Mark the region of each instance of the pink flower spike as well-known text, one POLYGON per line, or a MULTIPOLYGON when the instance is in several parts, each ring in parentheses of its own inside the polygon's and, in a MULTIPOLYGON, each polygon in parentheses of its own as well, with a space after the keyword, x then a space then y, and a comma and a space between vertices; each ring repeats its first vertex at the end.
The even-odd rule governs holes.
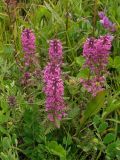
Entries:
POLYGON ((56 40, 51 40, 50 43, 49 53, 50 61, 45 68, 43 72, 43 76, 44 82, 45 85, 43 90, 46 96, 46 104, 45 102, 46 108, 46 112, 48 112, 48 115, 51 115, 51 117, 49 116, 50 121, 53 120, 51 121, 61 120, 64 115, 64 112, 65 108, 63 96, 64 96, 64 86, 63 82, 61 78, 61 68, 60 68, 62 60, 62 46, 60 41, 55 39, 56 40))

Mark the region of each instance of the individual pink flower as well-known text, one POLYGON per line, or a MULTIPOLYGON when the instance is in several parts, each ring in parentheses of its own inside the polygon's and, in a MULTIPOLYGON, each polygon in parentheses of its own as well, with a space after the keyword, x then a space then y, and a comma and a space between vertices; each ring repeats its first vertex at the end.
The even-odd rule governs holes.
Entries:
POLYGON ((98 13, 100 19, 103 19, 105 17, 105 13, 101 11, 101 12, 98 13))
POLYGON ((100 12, 98 13, 100 20, 100 22, 104 27, 105 28, 112 32, 115 32, 116 30, 116 25, 112 23, 109 19, 105 14, 104 12, 100 12))

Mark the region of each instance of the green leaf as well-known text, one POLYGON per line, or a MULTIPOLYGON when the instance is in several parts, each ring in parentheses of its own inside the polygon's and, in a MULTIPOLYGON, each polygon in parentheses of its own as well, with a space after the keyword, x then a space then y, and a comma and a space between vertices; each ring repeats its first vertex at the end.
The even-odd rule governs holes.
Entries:
POLYGON ((13 46, 10 44, 5 44, 4 47, 4 52, 3 50, 4 54, 7 54, 5 55, 9 56, 9 54, 13 54, 14 50, 13 46))
POLYGON ((119 69, 120 67, 120 56, 116 56, 113 60, 110 56, 109 61, 109 66, 113 68, 119 69))
POLYGON ((120 68, 120 56, 116 56, 114 59, 114 67, 116 68, 120 68))
POLYGON ((0 154, 0 158, 3 160, 9 160, 9 158, 5 153, 1 152, 0 154))
POLYGON ((64 26, 65 26, 65 23, 61 16, 58 14, 58 11, 57 13, 53 4, 51 6, 49 2, 48 4, 46 1, 44 2, 46 7, 52 14, 53 19, 54 19, 60 24, 64 26))
POLYGON ((8 17, 9 16, 5 13, 0 13, 0 18, 3 19, 8 17))
POLYGON ((1 124, 8 121, 10 117, 10 112, 9 111, 6 113, 4 114, 1 110, 0 112, 0 124, 1 124))
POLYGON ((4 134, 7 134, 7 130, 5 129, 0 125, 0 132, 4 134))
POLYGON ((108 133, 104 138, 103 140, 104 144, 108 144, 115 140, 115 135, 112 133, 108 133))
POLYGON ((80 112, 80 108, 76 106, 77 107, 72 108, 68 114, 68 117, 72 119, 76 117, 80 112))
POLYGON ((120 108, 120 102, 115 99, 113 99, 113 101, 108 105, 103 113, 102 117, 105 118, 107 116, 112 112, 120 108))
POLYGON ((83 116, 80 121, 81 123, 81 128, 89 118, 94 115, 98 112, 99 112, 99 110, 103 107, 105 99, 105 91, 101 91, 103 92, 99 92, 96 97, 93 98, 87 106, 87 108, 84 113, 83 116))
POLYGON ((106 122, 102 122, 99 126, 98 130, 100 133, 106 130, 108 126, 108 123, 106 122))
POLYGON ((111 159, 115 159, 113 158, 118 157, 119 160, 120 158, 120 140, 116 140, 118 141, 112 143, 107 146, 107 151, 106 149, 107 157, 108 155, 111 159))
POLYGON ((48 151, 52 153, 54 155, 56 155, 60 157, 61 158, 65 158, 66 160, 66 150, 59 144, 55 141, 52 141, 47 143, 47 147, 48 151))
POLYGON ((114 65, 114 61, 110 56, 109 59, 109 65, 108 63, 109 67, 113 67, 114 65))
POLYGON ((77 73, 77 78, 84 78, 84 79, 88 78, 89 74, 89 72, 90 72, 88 68, 84 68, 80 69, 80 70, 78 74, 77 73))
POLYGON ((63 140, 63 144, 67 145, 68 146, 72 144, 73 142, 72 143, 72 138, 70 134, 68 132, 67 137, 64 137, 63 140))
POLYGON ((3 149, 6 150, 10 148, 11 146, 11 139, 8 137, 4 137, 2 140, 3 149))
POLYGON ((75 59, 75 61, 81 68, 85 62, 85 58, 82 56, 77 57, 75 59))
POLYGON ((94 119, 93 120, 94 124, 97 125, 99 124, 101 120, 100 117, 101 116, 95 115, 94 119))
POLYGON ((39 6, 41 7, 37 9, 35 13, 35 14, 32 15, 32 18, 35 25, 36 23, 36 25, 40 23, 42 19, 43 18, 50 19, 51 14, 48 9, 44 6, 39 6), (36 18, 35 19, 35 17, 36 17, 36 18))

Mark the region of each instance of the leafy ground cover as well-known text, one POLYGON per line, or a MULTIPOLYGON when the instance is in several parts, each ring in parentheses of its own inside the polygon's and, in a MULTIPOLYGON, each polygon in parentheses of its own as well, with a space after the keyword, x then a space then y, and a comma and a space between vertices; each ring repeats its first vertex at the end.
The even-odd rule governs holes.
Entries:
POLYGON ((120 160, 120 0, 114 0, 43 0, 1 0, 0 3, 0 159, 3 160, 90 160, 120 160))

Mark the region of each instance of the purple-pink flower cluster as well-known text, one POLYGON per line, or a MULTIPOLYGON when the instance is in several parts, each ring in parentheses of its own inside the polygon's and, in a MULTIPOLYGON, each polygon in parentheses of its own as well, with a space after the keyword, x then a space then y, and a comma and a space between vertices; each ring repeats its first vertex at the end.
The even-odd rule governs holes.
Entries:
POLYGON ((54 122, 55 124, 56 120, 61 120, 64 115, 65 117, 65 106, 63 97, 64 95, 64 87, 63 82, 61 78, 61 71, 62 53, 63 55, 62 49, 62 45, 60 41, 55 39, 53 40, 51 40, 50 43, 49 53, 50 61, 47 65, 44 70, 44 81, 45 85, 44 88, 44 92, 46 96, 46 110, 48 113, 48 119, 53 122, 54 122))
POLYGON ((113 39, 113 36, 109 35, 104 35, 106 36, 101 36, 97 39, 93 38, 88 38, 85 43, 83 49, 83 56, 85 57, 86 61, 85 65, 89 67, 94 74, 99 74, 99 75, 105 71, 106 70, 107 62, 108 64, 108 59, 111 47, 111 43, 113 39))
POLYGON ((28 29, 24 29, 26 30, 23 30, 21 37, 23 50, 24 52, 24 56, 25 66, 29 66, 32 62, 32 60, 36 50, 35 41, 35 36, 33 32, 31 31, 33 30, 28 29))
POLYGON ((112 23, 109 19, 105 14, 104 12, 100 12, 98 13, 100 20, 101 24, 107 29, 112 32, 115 32, 116 30, 116 25, 112 23))
POLYGON ((24 29, 21 36, 22 46, 24 53, 24 63, 22 69, 23 75, 21 79, 21 84, 26 86, 30 84, 31 81, 30 80, 32 76, 39 78, 37 77, 40 76, 40 70, 38 62, 38 57, 36 55, 36 47, 35 42, 36 40, 35 35, 33 31, 29 29, 24 29))
POLYGON ((100 91, 104 89, 105 77, 106 72, 107 74, 107 68, 108 60, 112 44, 113 36, 109 35, 104 35, 106 36, 101 36, 97 39, 93 38, 88 38, 85 43, 83 49, 83 57, 84 57, 86 61, 85 62, 84 67, 86 67, 90 69, 90 75, 88 79, 86 80, 82 79, 80 80, 83 85, 87 90, 89 92, 94 96, 100 91))

